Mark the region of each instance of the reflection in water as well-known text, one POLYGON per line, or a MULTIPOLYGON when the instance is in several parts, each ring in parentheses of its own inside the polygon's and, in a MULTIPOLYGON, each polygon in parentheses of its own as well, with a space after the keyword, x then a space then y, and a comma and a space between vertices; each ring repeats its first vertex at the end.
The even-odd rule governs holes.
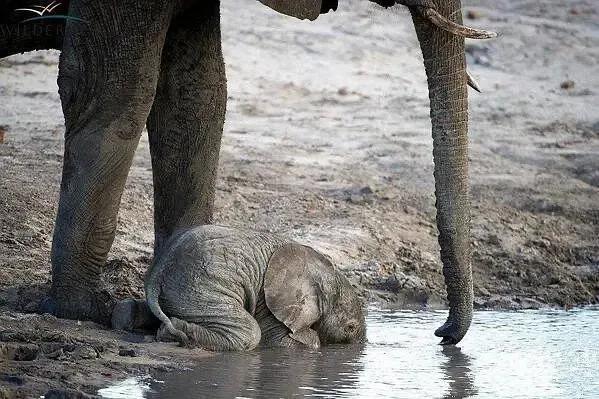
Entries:
POLYGON ((470 397, 476 394, 473 377, 470 367, 471 364, 470 357, 462 352, 461 348, 453 346, 447 346, 442 349, 443 356, 444 354, 448 359, 440 366, 444 373, 449 384, 449 389, 443 398, 459 399, 470 397))
POLYGON ((348 347, 331 347, 320 351, 273 349, 243 353, 224 353, 202 360, 202 366, 192 371, 180 373, 166 373, 155 377, 159 382, 154 382, 145 397, 150 398, 203 398, 207 397, 216 398, 250 397, 255 398, 282 398, 303 397, 315 392, 329 396, 337 396, 349 391, 354 387, 357 381, 356 376, 361 372, 361 365, 358 360, 364 347, 350 346, 348 347))
POLYGON ((242 353, 224 353, 200 359, 195 370, 157 374, 149 378, 129 379, 98 392, 104 398, 174 398, 282 398, 305 397, 358 398, 515 398, 595 398, 599 397, 599 353, 596 342, 599 325, 599 312, 589 308, 568 311, 476 312, 471 331, 459 347, 441 347, 431 332, 445 321, 446 312, 387 311, 371 310, 367 319, 369 343, 360 347, 331 346, 318 351, 273 349, 242 353))

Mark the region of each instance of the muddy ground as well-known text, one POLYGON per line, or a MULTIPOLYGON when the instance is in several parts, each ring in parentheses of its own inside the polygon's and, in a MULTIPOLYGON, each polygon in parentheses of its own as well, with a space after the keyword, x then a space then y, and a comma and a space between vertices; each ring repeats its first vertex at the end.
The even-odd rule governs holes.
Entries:
MULTIPOLYGON (((339 10, 310 23, 277 15, 255 1, 237 10, 235 2, 223 1, 223 35, 229 85, 228 109, 219 173, 215 223, 274 231, 308 243, 330 255, 348 275, 363 285, 371 299, 398 306, 443 307, 445 295, 436 239, 430 129, 426 83, 419 50, 408 12, 402 9, 385 10, 362 0, 343 1, 339 10)), ((469 69, 481 84, 484 94, 471 93, 471 153, 473 266, 477 307, 508 308, 580 305, 599 301, 599 4, 591 0, 570 1, 482 0, 465 2, 467 23, 501 32, 500 39, 467 43, 469 69)), ((38 52, 0 60, 0 124, 5 132, 0 155, 0 388, 39 394, 51 387, 81 388, 88 393, 116 378, 156 367, 182 366, 191 356, 166 344, 133 343, 145 338, 112 332, 93 324, 57 320, 47 315, 32 315, 48 286, 50 246, 63 158, 63 124, 56 84, 58 52, 38 52), (2 358, 16 357, 36 351, 37 361, 2 362, 2 358), (122 348, 136 350, 136 357, 117 355, 122 348)), ((107 269, 107 279, 116 283, 119 296, 141 296, 143 274, 152 256, 152 183, 147 138, 143 135, 122 201, 118 232, 107 269)))

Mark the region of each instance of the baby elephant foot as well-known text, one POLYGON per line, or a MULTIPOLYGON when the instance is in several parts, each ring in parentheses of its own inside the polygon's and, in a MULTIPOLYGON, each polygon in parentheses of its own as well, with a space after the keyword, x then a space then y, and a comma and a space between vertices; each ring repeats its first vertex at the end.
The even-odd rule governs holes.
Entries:
POLYGON ((260 341, 261 333, 259 325, 246 311, 240 315, 234 315, 219 323, 212 323, 208 326, 197 323, 189 322, 175 318, 169 318, 172 324, 172 328, 165 323, 162 324, 157 334, 157 340, 162 340, 177 341, 183 346, 190 348, 199 348, 210 351, 244 351, 254 349, 260 341), (248 321, 244 324, 242 321, 248 321))
POLYGON ((157 328, 160 322, 152 313, 145 300, 135 299, 126 299, 118 302, 113 309, 111 322, 113 329, 130 331, 139 330, 145 330, 157 328))
MULTIPOLYGON (((156 334, 156 340, 164 342, 178 342, 184 346, 191 347, 195 347, 194 343, 187 339, 186 342, 181 342, 181 337, 178 337, 169 332, 167 325, 164 323, 162 323, 159 328, 156 334)), ((170 319, 172 324, 174 328, 189 337, 190 325, 186 321, 172 317, 170 319)))

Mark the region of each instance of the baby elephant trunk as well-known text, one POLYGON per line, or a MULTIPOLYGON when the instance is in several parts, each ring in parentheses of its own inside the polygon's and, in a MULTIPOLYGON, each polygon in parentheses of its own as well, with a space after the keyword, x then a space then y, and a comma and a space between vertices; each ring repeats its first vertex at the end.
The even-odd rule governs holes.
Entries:
POLYGON ((336 292, 331 297, 335 298, 329 306, 322 318, 315 327, 320 339, 323 344, 344 344, 363 343, 366 339, 366 328, 364 310, 364 304, 357 291, 340 272, 335 278, 336 282, 333 286, 337 287, 336 292))

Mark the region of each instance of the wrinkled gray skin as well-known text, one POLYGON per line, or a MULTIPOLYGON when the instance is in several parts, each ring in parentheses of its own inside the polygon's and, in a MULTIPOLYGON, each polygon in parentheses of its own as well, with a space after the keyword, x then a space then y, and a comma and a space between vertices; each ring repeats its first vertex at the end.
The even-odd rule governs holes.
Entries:
MULTIPOLYGON (((54 47, 61 49, 58 83, 66 125, 65 155, 59 206, 52 249, 52 289, 42 309, 63 317, 109 322, 115 302, 101 281, 102 269, 114 238, 119 204, 128 171, 144 125, 148 128, 154 179, 155 250, 157 254, 171 235, 192 226, 210 223, 213 209, 215 179, 227 97, 225 71, 221 48, 219 0, 70 0, 69 13, 87 22, 47 20, 29 23, 46 29, 42 35, 31 34, 14 21, 2 22, 0 33, 0 57, 24 51, 54 47)), ((397 0, 410 7, 423 54, 429 87, 433 138, 434 170, 439 241, 450 308, 449 320, 435 332, 446 343, 456 343, 463 338, 471 322, 473 293, 469 243, 468 144, 467 86, 464 39, 437 28, 417 12, 417 6, 434 5, 438 14, 461 23, 461 0, 397 0)), ((15 0, 0 0, 0 21, 14 9, 15 0)), ((268 1, 285 13, 285 0, 268 1)), ((382 5, 391 6, 395 0, 372 0, 382 5)))
MULTIPOLYGON (((148 272, 145 285, 147 303, 151 311, 162 323, 158 335, 159 339, 174 339, 183 344, 217 351, 238 350, 250 350, 258 346, 306 346, 317 349, 322 344, 364 342, 365 330, 363 303, 349 282, 323 255, 308 247, 267 234, 218 226, 200 226, 180 234, 169 241, 148 272)), ((137 316, 127 326, 133 329, 146 326, 134 325, 137 316)), ((113 317, 120 317, 115 310, 113 317)))

